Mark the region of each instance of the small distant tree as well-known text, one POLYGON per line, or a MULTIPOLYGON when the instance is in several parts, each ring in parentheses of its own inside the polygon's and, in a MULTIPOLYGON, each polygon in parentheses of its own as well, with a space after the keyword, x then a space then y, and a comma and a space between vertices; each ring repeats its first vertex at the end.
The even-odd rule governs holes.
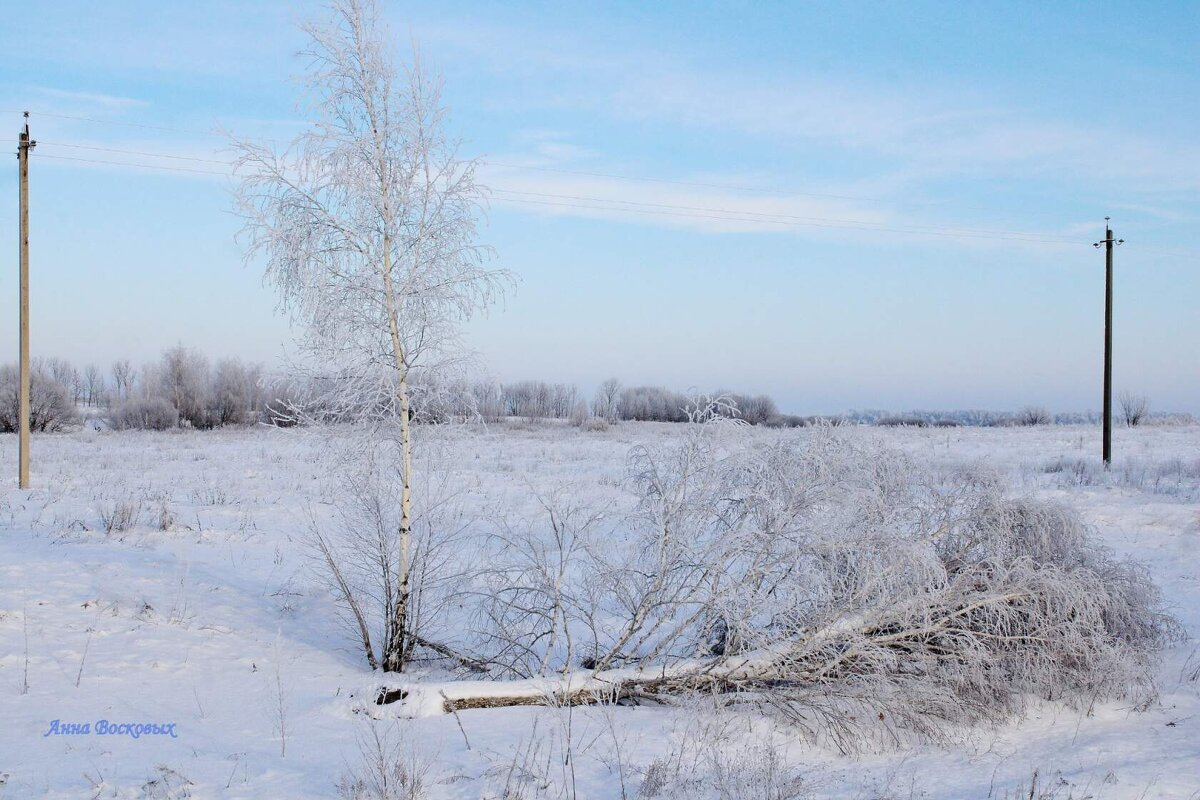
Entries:
POLYGON ((582 426, 586 423, 590 417, 588 405, 586 400, 581 399, 577 401, 570 414, 570 421, 572 425, 577 427, 582 426))
POLYGON ((611 378, 604 381, 598 388, 593 403, 593 415, 611 422, 617 419, 618 402, 622 388, 619 379, 611 378))
POLYGON ((134 375, 133 369, 129 360, 125 359, 114 362, 111 369, 116 400, 122 402, 128 399, 131 393, 134 375))
POLYGON ((1018 412, 1017 419, 1021 425, 1030 426, 1048 425, 1052 423, 1053 419, 1048 410, 1043 407, 1033 406, 1027 406, 1018 412))
POLYGON ((578 393, 576 387, 570 384, 555 384, 552 389, 548 416, 559 419, 570 417, 573 413, 578 401, 578 393))
POLYGON ((1147 395, 1135 394, 1127 390, 1120 393, 1119 400, 1125 422, 1130 427, 1135 427, 1141 423, 1149 410, 1149 401, 1147 395))
POLYGON ((475 382, 470 388, 471 398, 476 412, 481 420, 487 423, 499 422, 505 415, 505 403, 503 390, 501 384, 488 380, 475 382))
POLYGON ((85 391, 85 399, 88 406, 96 406, 101 400, 105 388, 103 375, 98 367, 93 364, 89 364, 84 371, 83 376, 85 391))
POLYGON ((199 352, 179 345, 164 352, 158 374, 160 392, 177 410, 181 422, 186 422, 197 428, 210 427, 207 411, 209 388, 209 367, 207 359, 199 352))
POLYGON ((369 664, 401 672, 417 644, 417 603, 413 601, 414 551, 412 501, 412 411, 409 384, 411 370, 442 366, 457 351, 461 321, 489 304, 506 281, 506 275, 483 268, 485 249, 476 243, 476 225, 486 191, 476 181, 476 162, 459 158, 456 143, 447 137, 440 79, 426 72, 418 56, 397 70, 373 0, 332 0, 330 21, 304 26, 309 38, 307 83, 313 122, 287 149, 241 140, 235 142, 247 257, 264 259, 267 278, 280 292, 284 309, 302 323, 299 372, 308 374, 316 406, 340 418, 359 421, 373 433, 357 440, 359 463, 383 462, 371 468, 370 498, 395 498, 398 519, 345 512, 346 519, 387 521, 369 540, 392 555, 376 560, 375 588, 366 594, 349 585, 338 548, 323 538, 322 552, 334 584, 357 625, 369 664), (383 636, 373 637, 366 605, 383 608, 383 636), (381 639, 379 659, 372 643, 381 639))
POLYGON ((84 400, 85 394, 85 383, 83 375, 78 370, 73 368, 70 380, 69 387, 74 403, 78 404, 84 400))
POLYGON ((72 364, 64 359, 51 357, 44 360, 43 365, 43 371, 55 382, 69 389, 76 377, 77 373, 72 364))
POLYGON ((217 363, 213 376, 211 391, 209 395, 209 421, 214 425, 220 426, 245 423, 250 417, 254 401, 253 389, 255 381, 241 361, 234 359, 226 359, 217 363))
POLYGON ((83 378, 79 372, 69 361, 59 358, 49 358, 42 362, 42 370, 44 375, 54 382, 66 388, 72 401, 77 404, 84 398, 84 383, 83 378))

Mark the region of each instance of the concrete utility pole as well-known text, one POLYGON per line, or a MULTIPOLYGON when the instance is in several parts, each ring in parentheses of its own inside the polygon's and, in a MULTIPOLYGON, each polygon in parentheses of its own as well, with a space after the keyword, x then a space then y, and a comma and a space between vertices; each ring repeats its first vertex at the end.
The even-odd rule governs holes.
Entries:
POLYGON ((1102 452, 1103 460, 1106 470, 1111 464, 1112 375, 1112 322, 1113 300, 1113 256, 1114 246, 1123 243, 1124 239, 1116 240, 1109 226, 1110 217, 1105 217, 1106 226, 1105 239, 1093 244, 1097 248, 1104 243, 1106 258, 1106 271, 1104 368, 1103 375, 1103 419, 1102 452))
POLYGON ((19 179, 19 246, 20 278, 19 323, 20 327, 19 342, 19 450, 18 483, 20 489, 29 488, 30 410, 29 306, 29 277, 28 170, 29 152, 37 143, 30 138, 28 121, 29 113, 25 112, 24 130, 20 132, 18 143, 19 179))

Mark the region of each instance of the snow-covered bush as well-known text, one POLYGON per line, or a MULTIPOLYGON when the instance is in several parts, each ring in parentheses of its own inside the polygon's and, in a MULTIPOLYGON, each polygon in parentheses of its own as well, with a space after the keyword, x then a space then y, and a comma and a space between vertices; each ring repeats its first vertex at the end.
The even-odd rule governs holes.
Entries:
POLYGON ((862 745, 868 726, 881 735, 939 735, 943 723, 967 723, 1017 712, 1028 695, 1067 700, 1151 696, 1150 666, 1158 649, 1177 629, 1160 608, 1158 591, 1139 564, 1118 559, 1092 540, 1074 512, 1046 503, 1011 496, 995 478, 968 473, 938 474, 897 453, 827 428, 809 439, 756 447, 721 433, 730 426, 709 416, 706 424, 688 425, 677 447, 636 447, 629 459, 629 487, 637 497, 637 511, 612 523, 577 499, 546 500, 549 536, 517 524, 498 535, 483 610, 477 657, 511 677, 581 674, 580 682, 549 683, 543 690, 586 696, 589 692, 656 697, 698 689, 760 701, 808 731, 849 750, 862 745))
POLYGON ((1022 425, 1029 426, 1048 425, 1054 423, 1054 418, 1045 408, 1037 406, 1028 406, 1021 409, 1017 415, 1017 421, 1022 425))
POLYGON ((608 430, 610 426, 608 419, 604 417, 599 417, 593 416, 584 421, 581 425, 581 429, 587 432, 602 432, 608 430))
POLYGON ((207 394, 208 403, 206 421, 211 426, 243 424, 251 420, 256 409, 261 407, 261 391, 257 367, 248 367, 237 359, 225 359, 217 363, 212 373, 210 390, 207 394))
POLYGON ((147 430, 164 430, 175 427, 179 420, 179 413, 169 401, 161 397, 131 399, 114 408, 107 418, 110 427, 116 430, 136 429, 147 430))
MULTIPOLYGON (((33 431, 56 431, 78 421, 78 415, 69 388, 55 378, 42 362, 36 360, 31 364, 30 377, 30 426, 33 431)), ((0 432, 16 432, 19 425, 19 369, 13 365, 0 366, 0 432)))
POLYGON ((1143 394, 1136 394, 1127 390, 1120 393, 1119 398, 1123 418, 1127 426, 1135 427, 1141 423, 1149 411, 1149 398, 1143 394))
POLYGON ((166 397, 178 412, 180 421, 185 422, 196 428, 205 428, 213 426, 208 413, 211 390, 209 361, 199 352, 179 345, 164 352, 157 374, 158 384, 156 396, 166 397))

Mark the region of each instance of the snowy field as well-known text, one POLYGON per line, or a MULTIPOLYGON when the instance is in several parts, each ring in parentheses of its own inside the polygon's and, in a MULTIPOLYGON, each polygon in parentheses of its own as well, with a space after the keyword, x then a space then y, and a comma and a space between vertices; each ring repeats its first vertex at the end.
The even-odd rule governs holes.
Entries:
MULTIPOLYGON (((328 443, 312 430, 241 429, 170 433, 82 431, 34 437, 34 490, 5 489, 0 506, 0 798, 337 798, 339 778, 361 767, 377 736, 393 745, 420 776, 427 798, 854 798, 1200 798, 1200 562, 1200 425, 1116 430, 1114 468, 1108 475, 1098 469, 1099 429, 1068 427, 984 429, 854 429, 847 436, 882 439, 919 461, 995 469, 1020 493, 1056 500, 1075 508, 1114 552, 1144 560, 1191 639, 1165 651, 1158 673, 1159 701, 1142 711, 1114 701, 1082 709, 1034 701, 1021 721, 957 732, 954 741, 846 755, 810 742, 762 714, 716 712, 698 697, 673 707, 489 708, 410 720, 371 702, 377 682, 365 665, 303 543, 311 515, 321 516, 330 499, 319 456, 328 443), (135 739, 130 728, 99 734, 99 722, 157 726, 135 739), (691 788, 670 788, 663 775, 693 775, 691 788), (68 725, 87 723, 89 733, 66 733, 68 725)), ((499 507, 535 518, 538 493, 564 491, 622 506, 627 453, 634 445, 677 438, 681 426, 626 423, 601 431, 529 425, 418 433, 451 464, 468 531, 499 507)), ((813 432, 741 429, 737 435, 802 442, 813 432)), ((0 471, 15 475, 16 436, 0 437, 0 471)))

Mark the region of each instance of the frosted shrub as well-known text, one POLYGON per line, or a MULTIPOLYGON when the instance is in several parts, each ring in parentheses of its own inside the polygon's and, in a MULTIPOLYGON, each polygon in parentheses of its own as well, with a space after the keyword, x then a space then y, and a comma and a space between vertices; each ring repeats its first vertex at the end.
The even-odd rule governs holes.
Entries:
POLYGON ((1034 406, 1028 406, 1021 409, 1018 413, 1016 419, 1021 425, 1028 426, 1036 426, 1053 424, 1054 419, 1045 408, 1034 406))
POLYGON ((1141 423, 1149 411, 1149 401, 1147 397, 1127 391, 1122 391, 1119 397, 1119 401, 1123 418, 1127 426, 1135 427, 1141 423))
MULTIPOLYGON (((78 415, 69 388, 52 376, 49 370, 40 362, 35 361, 31 366, 30 379, 30 426, 33 431, 57 431, 78 421, 78 415)), ((16 432, 19 422, 19 372, 15 365, 5 365, 0 368, 0 432, 16 432)))
POLYGON ((552 536, 508 537, 494 555, 485 618, 495 623, 480 640, 481 657, 519 676, 640 668, 597 676, 612 694, 662 698, 693 689, 761 702, 811 734, 847 750, 908 735, 937 737, 947 725, 994 719, 1019 711, 1026 695, 1085 702, 1107 697, 1151 698, 1150 668, 1158 648, 1177 633, 1144 569, 1097 545, 1074 513, 1058 506, 1010 496, 996 479, 968 473, 937 475, 902 455, 826 428, 807 440, 751 447, 710 415, 706 424, 689 424, 675 447, 634 449, 629 459, 629 487, 639 501, 634 513, 610 523, 588 508, 548 505, 552 536))
POLYGON ((603 417, 591 417, 581 424, 582 431, 591 432, 602 432, 608 430, 610 426, 609 421, 603 417))
POLYGON ((180 346, 164 351, 157 374, 159 395, 166 398, 177 411, 180 420, 196 428, 209 428, 212 424, 208 412, 212 387, 210 381, 210 368, 207 360, 200 352, 180 346))
POLYGON ((171 403, 161 396, 145 399, 137 399, 126 401, 112 411, 108 418, 109 427, 118 430, 137 429, 146 430, 165 430, 175 427, 179 421, 179 414, 171 403))
POLYGON ((209 425, 217 426, 243 424, 251 419, 252 412, 258 401, 258 381, 253 369, 249 369, 237 359, 226 359, 218 362, 212 376, 212 384, 207 396, 208 405, 206 417, 209 425))

